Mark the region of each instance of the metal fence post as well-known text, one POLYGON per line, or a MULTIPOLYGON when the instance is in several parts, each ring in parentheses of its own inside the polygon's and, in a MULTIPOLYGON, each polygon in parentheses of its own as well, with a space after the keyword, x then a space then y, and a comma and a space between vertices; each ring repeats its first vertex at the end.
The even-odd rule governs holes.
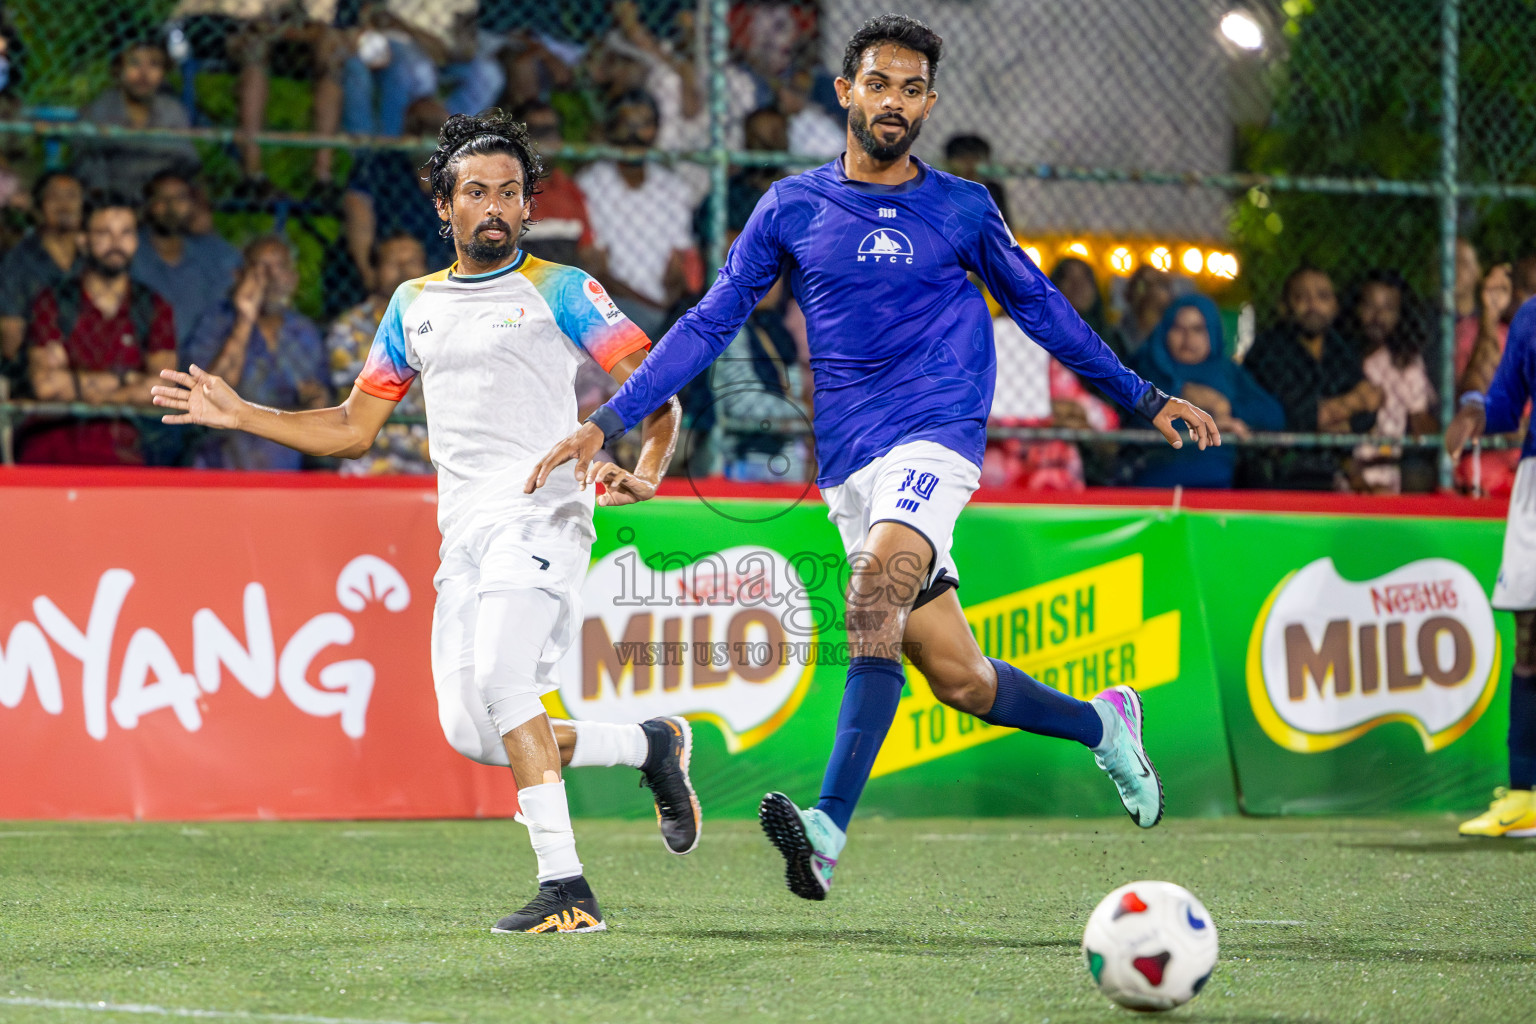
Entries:
POLYGON ((729 0, 705 0, 708 4, 708 45, 710 137, 710 195, 706 286, 711 282, 724 260, 726 252, 727 200, 729 155, 727 149, 726 130, 729 108, 728 86, 725 71, 728 54, 728 28, 729 0))
MULTIPOLYGON (((1455 274, 1458 202, 1459 0, 1443 0, 1441 26, 1442 65, 1441 70, 1442 107, 1441 134, 1441 169, 1439 187, 1441 249, 1440 330, 1442 338, 1442 430, 1446 427, 1455 411, 1456 392, 1455 369, 1455 274)), ((1440 459, 1440 485, 1448 489, 1453 483, 1453 461, 1443 450, 1440 459)))

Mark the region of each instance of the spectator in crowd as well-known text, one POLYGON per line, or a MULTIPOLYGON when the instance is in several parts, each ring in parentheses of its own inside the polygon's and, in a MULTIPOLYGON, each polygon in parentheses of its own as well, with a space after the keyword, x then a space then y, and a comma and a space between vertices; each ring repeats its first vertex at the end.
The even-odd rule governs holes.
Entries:
POLYGON ((1125 307, 1115 331, 1103 338, 1122 360, 1128 360, 1138 352, 1151 332, 1159 323, 1174 297, 1173 282, 1168 274, 1149 265, 1142 265, 1135 270, 1126 281, 1123 293, 1125 307))
MULTIPOLYGON (((1132 367, 1146 379, 1169 394, 1184 398, 1210 413, 1223 434, 1242 439, 1254 431, 1275 431, 1283 428, 1286 414, 1277 400, 1257 385, 1244 367, 1232 362, 1227 352, 1221 320, 1215 304, 1204 295, 1192 294, 1174 300, 1133 360, 1132 367)), ((1149 449, 1138 465, 1132 484, 1145 487, 1231 488, 1239 454, 1236 447, 1225 445, 1199 453, 1192 445, 1184 449, 1149 449)))
MULTIPOLYGON (((1363 376, 1360 357, 1334 327, 1340 309, 1331 279, 1323 270, 1304 265, 1289 275, 1282 287, 1282 322, 1260 334, 1244 362, 1257 384, 1279 400, 1285 411, 1286 429, 1299 432, 1364 433, 1371 429, 1383 398, 1380 390, 1363 376)), ((1348 485, 1339 456, 1330 449, 1295 449, 1275 455, 1273 484, 1294 489, 1342 489, 1348 485)))
MULTIPOLYGON (((190 123, 185 106, 162 90, 168 67, 168 57, 163 47, 150 40, 135 40, 119 51, 111 66, 116 84, 80 110, 80 120, 99 125, 141 129, 187 129, 190 123)), ((117 190, 137 196, 157 172, 173 167, 189 174, 197 170, 201 163, 190 141, 122 141, 102 139, 82 143, 78 148, 77 175, 88 189, 117 190)))
MULTIPOLYGON (((264 182, 260 145, 250 140, 265 127, 272 69, 311 80, 314 132, 333 136, 340 127, 343 95, 342 69, 349 52, 346 35, 336 27, 339 0, 181 0, 173 10, 170 36, 172 49, 184 48, 186 55, 199 62, 232 69, 237 75, 238 126, 244 139, 239 144, 242 169, 248 181, 264 182)), ((317 182, 330 183, 333 172, 333 152, 328 149, 316 150, 312 172, 317 182)))
POLYGON ((640 151, 653 147, 658 129, 655 103, 642 91, 623 96, 612 112, 607 127, 608 143, 635 152, 621 162, 603 161, 590 165, 576 176, 576 182, 586 197, 598 250, 598 273, 615 301, 648 337, 659 338, 667 325, 669 310, 688 289, 690 261, 698 262, 690 230, 693 208, 692 192, 681 178, 663 165, 645 159, 640 151))
MULTIPOLYGON (((534 214, 520 243, 523 249, 534 256, 551 262, 584 267, 592 266, 594 258, 594 239, 585 196, 568 173, 546 157, 547 176, 541 183, 534 202, 534 214)), ((516 117, 526 125, 531 139, 540 151, 547 154, 563 145, 561 117, 548 103, 534 102, 517 111, 516 117)))
MULTIPOLYGON (((436 208, 416 158, 402 150, 381 149, 363 152, 356 161, 342 198, 346 245, 367 289, 371 291, 371 255, 375 239, 406 233, 422 244, 430 272, 449 267, 456 257, 452 242, 444 238, 436 208)), ((406 119, 407 133, 413 136, 434 136, 449 115, 440 101, 431 96, 412 102, 406 119)))
MULTIPOLYGON (((1491 267, 1481 282, 1475 316, 1464 316, 1457 321, 1455 359, 1456 393, 1460 395, 1468 391, 1486 392, 1502 356, 1510 322, 1521 305, 1536 293, 1536 256, 1528 255, 1517 262, 1513 269, 1503 264, 1491 267)), ((1513 487, 1514 475, 1520 459, 1520 451, 1514 448, 1485 452, 1469 451, 1462 454, 1455 469, 1455 485, 1462 491, 1473 491, 1499 498, 1508 497, 1513 487)))
MULTIPOLYGON (((1416 435, 1438 433, 1438 421, 1433 411, 1438 403, 1422 354, 1422 337, 1415 319, 1411 289, 1399 273, 1387 270, 1371 270, 1358 288, 1353 314, 1364 376, 1381 391, 1383 398, 1371 434, 1389 441, 1403 438, 1408 432, 1416 435)), ((1363 445, 1356 449, 1357 490, 1373 493, 1397 494, 1402 492, 1402 449, 1398 445, 1363 445)))
POLYGON ((240 252, 217 235, 192 235, 193 187, 185 173, 168 169, 157 174, 144 189, 144 227, 130 270, 135 279, 149 286, 171 304, 175 316, 178 346, 183 345, 203 314, 229 292, 241 263, 240 252))
POLYGON ((846 147, 846 123, 838 121, 811 98, 815 75, 808 69, 794 69, 777 84, 777 106, 788 117, 788 137, 789 151, 796 154, 830 159, 840 155, 846 147))
POLYGON ((787 482, 808 480, 810 421, 810 383, 799 348, 783 319, 788 294, 783 278, 765 294, 719 360, 712 364, 710 383, 725 478, 746 482, 787 482))
POLYGON ((37 224, 0 262, 0 364, 14 398, 25 391, 28 378, 26 357, 23 349, 27 322, 35 296, 43 289, 80 274, 84 267, 81 243, 84 195, 80 181, 70 173, 55 171, 41 176, 33 188, 34 206, 37 224))
POLYGON ((582 48, 543 35, 521 26, 505 35, 506 41, 500 53, 507 84, 499 105, 506 109, 517 109, 536 102, 546 102, 556 92, 570 89, 575 82, 574 65, 580 62, 583 52, 582 48))
POLYGON ((950 172, 958 176, 984 185, 990 193, 1002 216, 1005 224, 1012 224, 1009 212, 1006 190, 1001 182, 980 176, 979 167, 992 162, 993 157, 990 143, 983 137, 973 134, 958 134, 949 138, 945 145, 945 160, 950 172))
MULTIPOLYGON (((246 245, 243 266, 231 297, 204 315, 182 349, 182 362, 195 364, 226 380, 246 400, 281 409, 318 408, 328 404, 329 358, 317 325, 291 308, 299 277, 291 244, 283 237, 269 234, 246 245)), ((197 466, 255 470, 298 470, 303 456, 292 449, 234 430, 212 433, 196 455, 197 466)))
POLYGON ((366 11, 365 31, 359 36, 356 53, 347 60, 344 69, 343 127, 350 133, 397 136, 406 131, 406 108, 416 100, 437 95, 444 81, 450 86, 445 102, 448 114, 474 114, 495 104, 505 85, 505 73, 497 55, 501 39, 477 28, 478 0, 383 0, 366 11))
MULTIPOLYGON (((332 381, 338 401, 343 401, 365 364, 378 327, 395 291, 402 283, 428 274, 421 242, 409 235, 401 234, 380 239, 373 247, 372 271, 373 289, 366 301, 339 316, 328 336, 332 381)), ((425 424, 387 424, 379 434, 369 454, 360 459, 342 461, 341 472, 345 475, 421 474, 432 472, 425 424)), ((394 411, 402 415, 423 416, 425 412, 419 375, 394 411)))
MULTIPOLYGON (((727 209, 726 221, 738 233, 773 182, 784 176, 784 168, 753 166, 736 169, 727 181, 726 205, 727 209)), ((753 151, 772 152, 786 152, 788 148, 787 119, 776 107, 763 107, 749 115, 745 124, 746 148, 753 151)), ((713 195, 705 197, 696 214, 694 229, 696 237, 707 237, 713 202, 713 195)))
POLYGON ((1102 337, 1107 333, 1104 302, 1092 267, 1084 260, 1074 257, 1067 257, 1058 261, 1051 272, 1050 278, 1057 288, 1094 332, 1102 337))
POLYGON ((1453 290, 1456 316, 1460 319, 1472 316, 1478 310, 1479 282, 1484 278, 1478 251, 1468 239, 1458 238, 1455 244, 1455 252, 1453 290))
MULTIPOLYGON (((152 405, 150 390, 161 371, 177 365, 172 307, 147 287, 131 279, 128 270, 139 241, 137 215, 126 199, 102 196, 84 215, 84 265, 80 273, 44 288, 32 303, 28 333, 31 388, 39 400, 78 402, 93 405, 152 405)), ((19 462, 83 465, 137 465, 145 463, 139 430, 132 419, 65 419, 29 425, 18 440, 19 462)))
MULTIPOLYGON (((641 19, 637 5, 631 0, 620 0, 613 8, 616 33, 605 41, 604 48, 612 57, 637 60, 643 67, 643 78, 629 87, 638 87, 654 99, 658 113, 658 126, 653 147, 673 151, 701 150, 710 146, 710 129, 707 99, 708 79, 696 62, 693 11, 680 11, 673 24, 675 45, 670 46, 653 36, 641 19)), ((735 150, 744 144, 744 118, 769 99, 754 77, 733 59, 724 66, 727 100, 726 145, 735 150)), ((708 169, 698 164, 684 164, 675 169, 693 187, 695 203, 708 191, 708 169)), ((627 83, 622 75, 611 75, 609 89, 627 83)))

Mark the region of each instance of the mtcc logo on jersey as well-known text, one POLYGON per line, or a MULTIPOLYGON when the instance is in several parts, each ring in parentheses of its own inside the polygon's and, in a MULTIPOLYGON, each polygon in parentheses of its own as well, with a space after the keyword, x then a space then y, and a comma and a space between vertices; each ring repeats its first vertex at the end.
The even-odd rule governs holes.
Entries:
POLYGON ((911 242, 904 233, 890 228, 881 228, 867 234, 860 244, 857 258, 859 262, 869 261, 912 264, 914 251, 911 242))

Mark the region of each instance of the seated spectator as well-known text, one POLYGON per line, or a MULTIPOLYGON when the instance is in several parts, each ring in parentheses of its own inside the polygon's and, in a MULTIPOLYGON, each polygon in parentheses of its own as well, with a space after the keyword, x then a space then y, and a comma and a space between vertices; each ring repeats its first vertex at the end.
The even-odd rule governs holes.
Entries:
MULTIPOLYGON (((585 196, 567 172, 546 159, 547 173, 534 200, 534 212, 520 243, 523 249, 536 257, 561 264, 586 267, 594 260, 594 239, 585 196)), ((563 146, 560 114, 548 104, 537 102, 523 107, 515 116, 526 125, 531 139, 541 152, 546 153, 563 146)))
MULTIPOLYGON (((363 152, 354 165, 343 196, 343 211, 347 247, 367 289, 371 290, 371 255, 375 239, 407 233, 422 244, 429 272, 449 267, 457 257, 452 242, 444 238, 436 207, 416 157, 402 150, 380 149, 363 152)), ((412 103, 407 116, 408 134, 415 136, 435 135, 449 115, 440 102, 432 97, 412 103)))
MULTIPOLYGON (((321 135, 335 135, 341 123, 343 64, 349 54, 345 35, 334 27, 339 0, 179 0, 172 13, 171 34, 198 63, 230 68, 237 76, 239 130, 247 138, 239 146, 242 169, 248 180, 264 181, 260 146, 249 139, 264 129, 272 70, 312 81, 312 130, 321 135)), ((332 180, 333 152, 328 149, 316 150, 313 171, 316 182, 328 183, 332 180)))
POLYGON ((1122 360, 1128 360, 1138 352, 1153 329, 1157 326, 1174 297, 1173 283, 1169 275, 1148 265, 1142 265, 1135 270, 1126 281, 1122 294, 1124 308, 1116 328, 1104 339, 1122 360))
MULTIPOLYGON (((371 276, 375 288, 364 302, 343 314, 332 327, 328 337, 332 382, 338 402, 343 401, 361 372, 388 304, 400 284, 428 274, 421 243, 409 235, 394 235, 378 242, 374 245, 371 276)), ((342 462, 342 475, 424 474, 432 472, 425 424, 386 424, 366 457, 342 462)), ((421 390, 421 380, 418 375, 394 412, 404 415, 423 416, 425 411, 421 390)))
MULTIPOLYGON (((1455 374, 1457 396, 1468 391, 1486 391, 1502 356, 1510 322, 1522 304, 1536 294, 1536 256, 1528 255, 1516 263, 1512 271, 1507 265, 1496 265, 1484 276, 1478 293, 1477 314, 1459 318, 1456 327, 1455 374)), ((1485 452, 1466 452, 1459 458, 1455 471, 1455 484, 1462 492, 1477 492, 1502 499, 1511 493, 1520 457, 1519 448, 1485 452)))
POLYGON ((505 73, 496 54, 502 44, 500 38, 477 28, 478 0, 383 0, 366 11, 365 30, 358 43, 358 52, 347 60, 344 69, 343 129, 352 134, 397 136, 406 131, 406 109, 415 100, 437 96, 442 83, 450 85, 445 104, 449 114, 475 114, 495 104, 505 85, 505 73))
MULTIPOLYGON (((320 408, 329 403, 329 359, 317 325, 291 308, 298 281, 294 255, 287 239, 269 234, 246 245, 243 267, 231 297, 204 314, 183 348, 181 361, 199 366, 224 379, 246 400, 281 409, 320 408)), ((209 436, 194 459, 202 467, 256 470, 296 470, 302 467, 302 456, 293 449, 238 431, 220 431, 209 436)))
POLYGON ((622 162, 603 161, 590 165, 575 177, 586 198, 599 254, 597 274, 616 303, 648 337, 659 338, 667 325, 670 308, 689 288, 689 260, 697 261, 690 230, 693 204, 691 191, 683 179, 665 166, 645 159, 639 151, 653 147, 657 130, 656 104, 644 93, 630 93, 614 108, 608 124, 608 143, 637 152, 622 162))
MULTIPOLYGON (((168 65, 168 55, 158 43, 137 39, 122 49, 111 64, 116 84, 80 110, 80 120, 96 124, 129 128, 184 129, 191 126, 186 109, 179 101, 162 91, 168 65)), ((200 159, 189 141, 124 141, 102 139, 80 141, 75 171, 87 189, 118 190, 137 197, 154 174, 171 167, 190 175, 200 167, 200 159)))
POLYGON ((23 350, 27 322, 33 302, 39 292, 67 278, 79 275, 84 268, 81 235, 84 193, 81 183, 71 174, 55 171, 40 177, 33 189, 36 226, 0 262, 0 369, 9 383, 13 398, 25 393, 28 363, 23 350))
MULTIPOLYGON (((42 289, 32 304, 28 332, 31 387, 38 400, 105 405, 141 405, 151 412, 151 390, 161 370, 176 367, 174 316, 168 303, 129 276, 128 270, 139 240, 136 210, 124 198, 97 198, 84 216, 84 265, 80 274, 42 289)), ((27 425, 17 440, 19 462, 82 465, 141 465, 145 461, 139 428, 131 418, 65 418, 27 425)))
POLYGON ((792 72, 777 84, 777 106, 788 118, 788 135, 789 151, 796 154, 830 159, 839 156, 846 147, 846 119, 839 121, 811 98, 815 75, 808 69, 799 69, 792 72))
POLYGON ((192 235, 193 191, 191 182, 181 171, 165 170, 156 175, 145 188, 144 223, 139 246, 130 269, 135 279, 149 286, 171 304, 175 316, 178 346, 183 345, 203 314, 229 292, 242 261, 239 251, 216 235, 192 235))
POLYGON ((990 143, 983 137, 973 134, 952 135, 946 143, 944 153, 948 171, 960 177, 983 184, 990 193, 1002 216, 1005 224, 1011 225, 1006 191, 1002 183, 990 178, 983 178, 978 170, 981 165, 991 163, 993 158, 990 143))
MULTIPOLYGON (((738 233, 772 183, 785 176, 785 169, 778 167, 749 166, 735 169, 727 181, 726 204, 727 208, 726 221, 738 233)), ((782 112, 772 107, 765 107, 751 113, 746 120, 746 148, 751 151, 772 152, 788 152, 787 122, 782 112)), ((709 235, 713 195, 706 197, 697 210, 694 225, 695 235, 702 238, 709 235)))
POLYGON ((1092 266, 1083 260, 1075 257, 1067 257, 1058 261, 1050 273, 1050 278, 1057 288, 1094 332, 1102 337, 1107 333, 1104 302, 1092 266))
MULTIPOLYGON (((1422 354, 1422 336, 1413 317, 1412 294, 1405 280, 1395 271, 1372 270, 1359 287, 1353 315, 1364 376, 1382 392, 1383 398, 1371 435, 1391 440, 1400 439, 1408 433, 1418 435, 1438 433, 1439 423, 1433 411, 1438 404, 1422 354)), ((1359 475, 1355 489, 1371 493, 1396 494, 1402 491, 1402 450, 1400 446, 1363 445, 1356 449, 1355 462, 1359 475)))
POLYGON ((725 478, 746 482, 787 482, 807 480, 809 415, 807 390, 809 383, 796 341, 786 327, 783 316, 787 290, 782 278, 762 297, 745 324, 711 369, 710 384, 725 478))
MULTIPOLYGON (((1244 367, 1233 363, 1227 353, 1219 311, 1209 298, 1196 294, 1175 299, 1130 365, 1143 377, 1170 395, 1184 398, 1211 414, 1223 435, 1243 439, 1253 431, 1277 431, 1283 428, 1286 416, 1278 401, 1256 384, 1244 367)), ((1162 445, 1147 449, 1133 479, 1133 486, 1152 487, 1231 488, 1239 453, 1237 447, 1226 445, 1201 452, 1193 444, 1177 450, 1162 445)))
MULTIPOLYGON (((1339 304, 1329 275, 1315 267, 1303 266, 1288 276, 1282 287, 1282 322, 1258 335, 1244 364, 1260 387, 1278 399, 1285 412, 1285 429, 1298 432, 1365 433, 1371 429, 1383 398, 1379 388, 1364 378, 1360 357, 1335 328, 1339 304)), ((1297 489, 1345 489, 1348 485, 1339 453, 1332 449, 1298 448, 1274 453, 1272 485, 1297 489)))

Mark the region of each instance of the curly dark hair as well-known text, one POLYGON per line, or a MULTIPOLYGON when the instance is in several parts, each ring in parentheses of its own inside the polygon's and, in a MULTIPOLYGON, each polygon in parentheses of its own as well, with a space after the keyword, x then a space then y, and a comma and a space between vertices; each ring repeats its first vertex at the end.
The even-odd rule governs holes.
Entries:
POLYGON ((523 124, 499 109, 491 109, 479 115, 454 115, 444 123, 438 134, 438 146, 425 165, 427 181, 435 198, 448 202, 456 185, 459 161, 466 156, 502 153, 513 156, 520 162, 524 176, 524 200, 530 204, 533 196, 541 191, 539 185, 546 173, 540 157, 523 124))
POLYGON ((904 15, 886 14, 869 19, 849 40, 843 57, 842 76, 850 82, 854 80, 863 54, 869 49, 884 43, 893 43, 920 53, 927 58, 929 69, 928 87, 932 89, 936 76, 942 50, 942 38, 924 23, 904 15))

